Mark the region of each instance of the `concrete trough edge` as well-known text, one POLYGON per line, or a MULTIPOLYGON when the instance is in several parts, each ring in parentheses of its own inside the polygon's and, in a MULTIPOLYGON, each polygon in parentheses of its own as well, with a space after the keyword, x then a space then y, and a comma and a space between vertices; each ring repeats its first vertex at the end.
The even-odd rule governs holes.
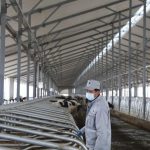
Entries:
POLYGON ((123 113, 116 110, 111 110, 111 115, 120 119, 126 122, 136 126, 140 128, 145 130, 150 131, 150 122, 136 117, 128 115, 128 114, 123 113))

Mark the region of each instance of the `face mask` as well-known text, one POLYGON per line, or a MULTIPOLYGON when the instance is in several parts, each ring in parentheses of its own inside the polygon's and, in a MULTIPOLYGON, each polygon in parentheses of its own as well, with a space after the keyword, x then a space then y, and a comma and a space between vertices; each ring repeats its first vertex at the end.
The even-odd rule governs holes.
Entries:
POLYGON ((94 100, 95 98, 93 93, 91 93, 87 92, 86 94, 86 98, 90 101, 94 100))

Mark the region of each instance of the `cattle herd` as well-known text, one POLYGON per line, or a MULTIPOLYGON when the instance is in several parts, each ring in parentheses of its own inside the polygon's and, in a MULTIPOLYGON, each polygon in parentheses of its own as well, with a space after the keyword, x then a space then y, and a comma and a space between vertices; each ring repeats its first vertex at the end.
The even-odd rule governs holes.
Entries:
MULTIPOLYGON (((87 101, 88 100, 81 96, 70 97, 72 96, 64 97, 66 96, 57 96, 55 97, 56 99, 50 101, 56 106, 61 107, 62 107, 66 108, 72 115, 73 116, 78 127, 81 128, 84 126, 86 115, 87 101)), ((114 105, 109 102, 108 101, 108 106, 109 104, 110 109, 114 109, 114 105)))
MULTIPOLYGON (((17 99, 18 98, 11 98, 8 100, 4 99, 3 102, 4 105, 18 102, 17 99)), ((27 98, 25 97, 20 96, 19 101, 19 102, 23 102, 27 100, 27 98)))

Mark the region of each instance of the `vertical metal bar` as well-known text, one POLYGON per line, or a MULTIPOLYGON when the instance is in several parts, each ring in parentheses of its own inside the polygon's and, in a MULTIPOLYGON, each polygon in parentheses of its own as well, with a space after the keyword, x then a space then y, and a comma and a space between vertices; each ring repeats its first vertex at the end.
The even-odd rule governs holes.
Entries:
POLYGON ((128 77, 129 91, 129 115, 131 111, 131 22, 132 8, 132 0, 130 0, 129 3, 129 42, 128 57, 129 60, 128 65, 128 77))
MULTIPOLYGON (((55 87, 53 80, 52 82, 53 91, 53 95, 54 95, 55 87)), ((82 92, 82 91, 81 90, 81 92, 82 92)))
MULTIPOLYGON (((41 82, 43 82, 43 71, 42 73, 43 70, 41 66, 41 74, 40 72, 41 78, 41 82)), ((43 92, 42 94, 43 88, 41 88, 41 99, 43 96, 43 92)))
MULTIPOLYGON (((102 37, 102 39, 102 81, 103 79, 103 48, 104 42, 102 37)), ((103 81, 102 83, 102 96, 103 94, 103 81)))
POLYGON ((49 96, 51 96, 51 78, 49 76, 49 96))
POLYGON ((54 92, 53 85, 53 80, 51 78, 51 82, 52 94, 53 96, 53 90, 54 92))
POLYGON ((55 88, 56 90, 55 82, 53 88, 54 86, 54 96, 55 94, 55 88))
POLYGON ((143 15, 144 15, 143 18, 143 119, 145 119, 146 107, 146 38, 147 40, 146 35, 146 1, 147 0, 143 1, 144 5, 144 9, 143 12, 144 10, 143 15))
POLYGON ((41 74, 40 72, 41 80, 40 81, 42 85, 42 88, 40 89, 41 99, 44 95, 43 96, 44 92, 44 74, 43 76, 44 72, 43 74, 43 69, 41 69, 41 74))
MULTIPOLYGON (((38 91, 37 82, 37 63, 35 59, 35 58, 34 56, 34 60, 33 64, 34 62, 34 67, 33 80, 33 98, 34 98, 37 96, 36 87, 38 91)), ((34 43, 34 55, 36 55, 36 43, 34 43)), ((34 35, 36 38, 36 31, 34 31, 34 35)))
POLYGON ((46 97, 47 87, 47 74, 45 72, 45 95, 46 97))
POLYGON ((114 84, 114 78, 113 80, 114 74, 114 24, 112 24, 112 105, 114 102, 114 86, 113 88, 114 84))
POLYGON ((120 76, 121 72, 121 12, 119 12, 119 44, 118 42, 119 46, 119 72, 118 70, 119 76, 118 75, 119 80, 118 78, 119 92, 119 104, 118 107, 119 105, 119 109, 120 111, 121 99, 122 93, 121 95, 122 91, 121 86, 121 74, 120 76))
POLYGON ((43 72, 43 77, 42 75, 43 81, 43 89, 42 94, 44 98, 45 94, 45 72, 43 72))
POLYGON ((47 89, 46 91, 47 87, 47 73, 45 71, 44 78, 44 96, 46 96, 46 93, 47 89))
POLYGON ((3 99, 4 95, 3 96, 4 90, 4 72, 5 56, 5 35, 6 19, 6 10, 7 12, 6 4, 6 0, 1 0, 0 3, 0 12, 1 16, 0 21, 0 105, 4 104, 3 103, 3 99))
POLYGON ((99 76, 98 72, 99 74, 99 67, 98 69, 99 65, 99 42, 98 45, 96 47, 96 57, 98 57, 97 62, 96 68, 97 68, 96 72, 97 76, 96 74, 96 80, 99 80, 98 76, 99 76))
MULTIPOLYGON (((88 69, 87 73, 88 75, 87 76, 87 80, 89 80, 90 76, 90 71, 88 69)), ((88 62, 90 60, 89 51, 88 53, 88 62)))
MULTIPOLYGON (((29 91, 30 77, 30 62, 31 52, 30 54, 31 46, 31 33, 29 29, 28 32, 28 44, 27 57, 27 100, 29 100, 29 91)), ((31 15, 28 16, 28 22, 30 26, 31 24, 31 15)))
POLYGON ((107 82, 108 78, 108 32, 106 32, 106 81, 105 85, 106 89, 106 100, 108 100, 108 83, 107 85, 108 81, 107 82))
MULTIPOLYGON (((100 42, 98 45, 98 75, 101 73, 99 72, 100 68, 99 69, 100 65, 100 60, 99 56, 100 50, 100 42)), ((99 78, 98 79, 99 81, 99 78)))
MULTIPOLYGON (((95 58, 94 67, 94 75, 95 73, 94 77, 96 80, 96 72, 97 74, 96 69, 96 60, 95 58)), ((94 49, 95 56, 94 56, 96 59, 96 45, 95 47, 95 51, 94 49)))
POLYGON ((49 76, 47 72, 47 90, 46 88, 47 92, 47 96, 51 96, 49 94, 49 76))
POLYGON ((37 71, 36 67, 37 69, 37 64, 35 60, 34 60, 33 64, 34 63, 33 77, 33 98, 37 97, 36 96, 36 77, 37 71))
POLYGON ((37 63, 37 98, 39 98, 39 78, 40 72, 39 67, 39 63, 37 63))
MULTIPOLYGON (((21 37, 22 33, 21 29, 22 23, 22 18, 20 13, 18 10, 18 26, 17 41, 17 55, 18 53, 17 58, 17 100, 19 103, 20 99, 20 79, 21 65, 21 37)), ((19 0, 19 4, 22 9, 22 0, 19 0)))
MULTIPOLYGON (((138 83, 138 70, 136 70, 135 75, 135 80, 134 93, 134 97, 137 97, 137 93, 138 83)), ((138 48, 137 46, 136 55, 136 69, 138 69, 138 60, 139 62, 138 55, 138 48)))
POLYGON ((9 99, 13 99, 14 97, 14 78, 10 77, 12 78, 9 78, 9 86, 10 84, 9 89, 9 99))

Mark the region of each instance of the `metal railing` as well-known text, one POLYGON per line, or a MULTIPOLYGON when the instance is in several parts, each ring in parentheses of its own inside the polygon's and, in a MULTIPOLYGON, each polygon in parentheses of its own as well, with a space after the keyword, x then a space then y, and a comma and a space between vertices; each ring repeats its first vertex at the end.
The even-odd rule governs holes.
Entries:
POLYGON ((0 107, 0 130, 1 128, 0 137, 0 148, 3 147, 3 149, 10 149, 15 150, 19 149, 24 150, 44 150, 49 149, 56 150, 60 149, 61 150, 87 150, 82 138, 76 137, 76 133, 78 129, 71 114, 67 110, 63 108, 54 106, 50 101, 50 98, 46 98, 39 100, 28 101, 21 103, 16 103, 9 105, 5 105, 0 107))
MULTIPOLYGON (((141 97, 131 97, 131 108, 130 115, 134 116, 141 119, 145 119, 143 117, 143 98, 141 97)), ((120 111, 128 114, 129 112, 129 97, 123 97, 121 98, 120 107, 120 111)), ((150 121, 150 98, 146 98, 146 105, 145 116, 146 116, 145 120, 150 121)), ((118 96, 114 96, 113 101, 114 106, 116 110, 119 110, 119 98, 118 96)), ((108 97, 108 101, 112 102, 112 97, 108 97)))

